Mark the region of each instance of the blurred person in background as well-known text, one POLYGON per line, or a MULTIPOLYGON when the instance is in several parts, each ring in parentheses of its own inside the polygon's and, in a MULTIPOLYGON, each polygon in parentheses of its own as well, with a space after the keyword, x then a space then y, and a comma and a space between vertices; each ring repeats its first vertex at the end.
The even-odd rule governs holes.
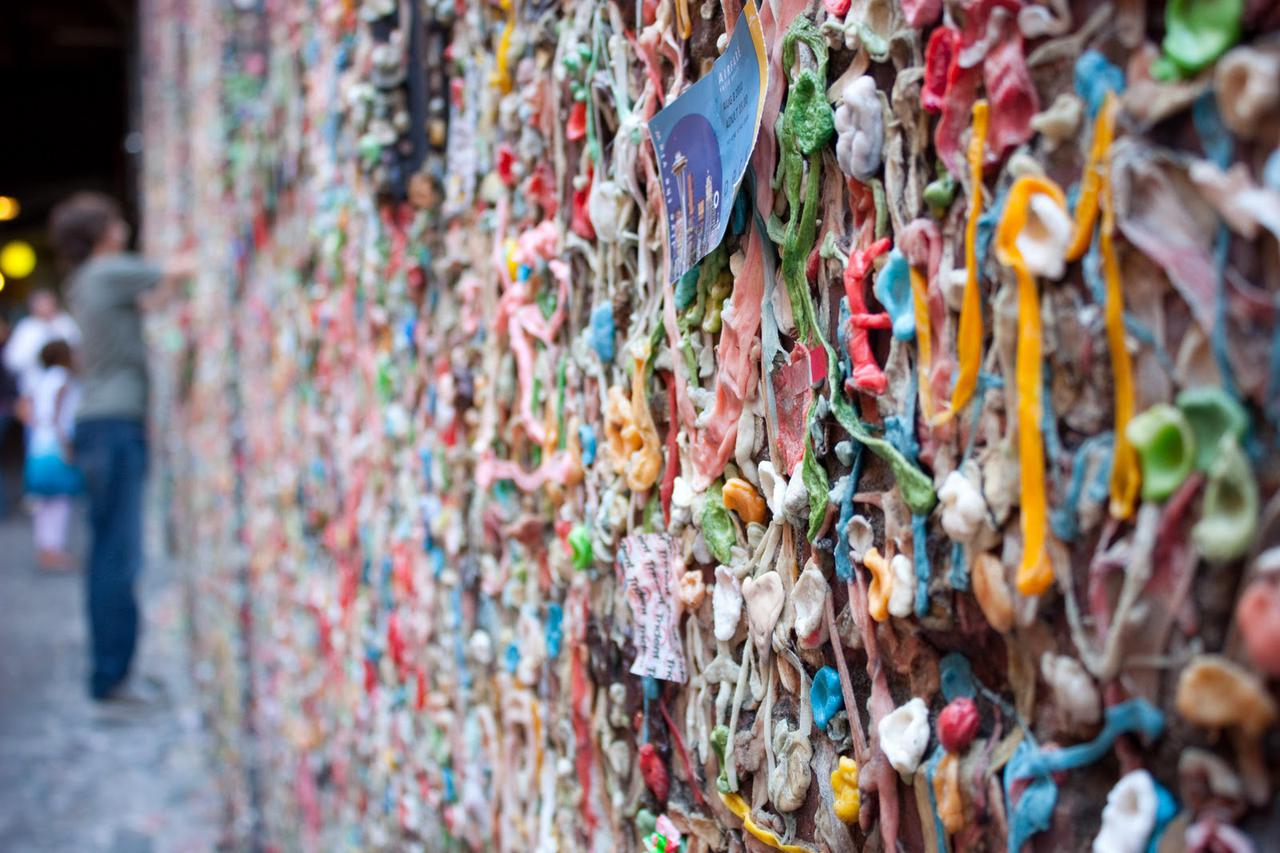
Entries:
POLYGON ((71 445, 80 390, 74 376, 71 348, 65 340, 54 340, 45 344, 40 353, 43 370, 33 381, 28 391, 29 405, 29 435, 23 485, 32 502, 32 516, 38 564, 46 571, 74 569, 71 555, 66 551, 67 532, 72 506, 72 498, 82 490, 81 474, 71 462, 71 445))
POLYGON ((6 368, 17 377, 19 394, 26 402, 19 410, 20 415, 27 407, 29 390, 43 370, 40 358, 41 349, 52 340, 65 340, 73 350, 78 346, 80 334, 75 321, 60 307, 57 296, 52 290, 38 289, 31 293, 28 303, 29 314, 16 324, 4 348, 3 361, 6 368))
MULTIPOLYGON (((0 358, 0 452, 3 452, 10 429, 15 420, 18 397, 17 380, 0 358)), ((2 463, 0 465, 0 519, 7 517, 9 510, 8 492, 2 463)), ((0 315, 0 353, 4 350, 10 336, 10 325, 4 317, 0 315)))
POLYGON ((72 269, 66 290, 71 311, 82 332, 79 356, 81 396, 73 443, 75 460, 84 476, 92 532, 86 574, 92 658, 89 693, 102 703, 153 704, 162 698, 147 680, 129 677, 139 633, 139 612, 135 589, 143 558, 143 496, 147 465, 148 354, 143 328, 143 304, 163 303, 195 269, 190 257, 184 255, 162 266, 127 251, 130 229, 116 203, 107 196, 88 192, 76 194, 58 205, 50 216, 50 239, 61 260, 72 269))

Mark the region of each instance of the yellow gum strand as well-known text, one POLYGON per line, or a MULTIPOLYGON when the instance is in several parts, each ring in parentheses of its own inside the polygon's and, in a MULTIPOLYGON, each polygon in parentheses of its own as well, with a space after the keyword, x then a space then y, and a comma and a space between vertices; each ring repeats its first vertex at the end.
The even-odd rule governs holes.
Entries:
POLYGON ((1016 580, 1018 591, 1024 595, 1040 595, 1052 584, 1054 574, 1046 547, 1047 509, 1046 505, 1043 442, 1040 427, 1042 408, 1042 330, 1037 285, 1015 242, 1027 224, 1030 197, 1039 194, 1048 196, 1065 209, 1065 195, 1055 182, 1038 176, 1023 176, 1013 184, 994 241, 998 259, 1016 273, 1018 303, 1016 361, 1017 417, 1021 486, 1021 528, 1023 536, 1023 553, 1016 580))
POLYGON ((689 0, 675 0, 677 23, 681 38, 687 40, 692 34, 692 23, 688 6, 689 0))
POLYGON ((1118 263, 1114 246, 1114 212, 1110 179, 1110 149, 1114 136, 1118 99, 1114 92, 1107 92, 1097 115, 1093 138, 1076 208, 1074 234, 1067 253, 1068 260, 1077 260, 1085 254, 1091 241, 1098 212, 1103 212, 1100 241, 1106 296, 1104 319, 1113 374, 1115 418, 1114 423, 1114 455, 1110 484, 1110 513, 1118 519, 1132 517, 1141 480, 1137 454, 1126 436, 1126 427, 1134 412, 1135 400, 1131 360, 1125 343, 1123 322, 1124 304, 1118 263))
POLYGON ((1096 118, 1093 138, 1084 172, 1081 180, 1080 191, 1075 210, 1075 229, 1065 257, 1071 261, 1079 260, 1088 249, 1097 215, 1103 186, 1107 181, 1109 169, 1109 149, 1114 133, 1114 123, 1117 101, 1113 92, 1107 92, 1096 118))
POLYGON ((1126 519, 1133 515, 1141 480, 1140 470, 1136 452, 1127 437, 1127 425, 1134 414, 1135 396, 1131 359, 1125 342, 1124 323, 1124 302, 1119 265, 1114 246, 1114 208, 1110 178, 1110 151, 1118 102, 1114 93, 1108 91, 1100 112, 1099 136, 1106 142, 1102 154, 1102 186, 1101 190, 1102 224, 1100 243, 1106 292, 1104 317, 1113 373, 1115 420, 1114 431, 1114 456, 1110 484, 1110 512, 1115 518, 1126 519))
POLYGON ((938 422, 944 423, 963 409, 971 399, 976 388, 980 366, 983 333, 982 307, 977 278, 977 230, 982 208, 982 199, 984 146, 988 122, 988 103, 979 99, 973 106, 973 120, 967 155, 970 173, 971 193, 965 233, 965 253, 966 279, 958 328, 957 352, 959 365, 957 379, 952 391, 949 410, 939 417, 938 422))
POLYGON ((922 414, 926 421, 932 421, 934 414, 934 405, 930 380, 932 369, 932 345, 930 321, 927 302, 927 285, 923 274, 912 266, 909 270, 910 283, 912 291, 918 350, 918 390, 922 414))
POLYGON ((513 0, 504 0, 500 7, 508 12, 508 17, 499 41, 496 58, 496 66, 493 78, 493 85, 504 94, 511 93, 512 85, 508 56, 510 52, 512 36, 515 27, 516 15, 513 0))
POLYGON ((744 829, 761 842, 784 853, 814 853, 811 849, 804 846, 788 844, 783 844, 774 833, 756 824, 751 816, 749 807, 739 794, 719 792, 720 797, 726 806, 731 811, 743 822, 744 829))

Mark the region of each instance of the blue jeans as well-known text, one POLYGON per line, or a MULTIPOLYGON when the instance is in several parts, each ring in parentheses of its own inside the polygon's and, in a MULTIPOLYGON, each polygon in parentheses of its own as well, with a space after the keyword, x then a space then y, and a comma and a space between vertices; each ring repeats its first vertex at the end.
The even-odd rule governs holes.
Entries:
POLYGON ((96 699, 105 697, 126 678, 138 643, 139 617, 135 586, 142 564, 142 511, 148 453, 145 426, 139 419, 86 419, 77 424, 74 442, 75 460, 84 474, 91 530, 91 542, 87 570, 87 599, 92 655, 91 693, 96 699))

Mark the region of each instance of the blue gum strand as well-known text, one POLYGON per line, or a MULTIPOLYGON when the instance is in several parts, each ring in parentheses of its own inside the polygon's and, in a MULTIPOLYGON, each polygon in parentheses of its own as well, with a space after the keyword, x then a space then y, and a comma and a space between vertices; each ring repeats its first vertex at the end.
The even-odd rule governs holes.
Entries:
POLYGON ((948 703, 958 698, 972 698, 978 693, 971 665, 966 657, 959 653, 953 652, 943 657, 940 663, 940 684, 943 695, 948 703))
POLYGON ((929 612, 929 606, 928 584, 931 572, 931 566, 927 551, 927 538, 926 526, 927 516, 922 514, 913 514, 912 525, 914 560, 917 585, 915 601, 915 612, 918 617, 923 617, 929 612))
POLYGON ((969 573, 963 544, 959 542, 953 542, 951 548, 951 557, 948 581, 951 587, 958 591, 968 591, 970 587, 969 573))
POLYGON ((944 748, 939 744, 934 749, 925 765, 925 769, 930 806, 933 813, 933 819, 935 834, 937 842, 937 850, 941 853, 949 853, 949 843, 945 827, 938 811, 934 780, 938 765, 945 754, 944 748))
POLYGON ((563 614, 563 608, 558 602, 551 602, 547 608, 547 619, 545 629, 546 646, 549 658, 555 659, 559 655, 563 639, 563 630, 562 626, 563 614))
POLYGON ((855 444, 853 463, 849 475, 841 478, 837 483, 837 487, 840 491, 838 504, 840 508, 837 526, 837 547, 834 557, 836 574, 841 580, 848 582, 854 580, 854 567, 848 540, 847 528, 854 514, 853 499, 862 466, 864 445, 853 439, 848 439, 855 444))
POLYGON ((894 248, 887 256, 887 261, 876 276, 873 287, 873 292, 892 319, 892 329, 893 337, 900 341, 909 341, 914 339, 916 333, 913 294, 911 288, 908 263, 900 250, 894 248))
MULTIPOLYGON (((1077 449, 1073 460, 1071 477, 1062 503, 1050 511, 1050 524, 1055 536, 1065 542, 1073 542, 1080 536, 1078 513, 1081 492, 1084 486, 1084 477, 1089 459, 1094 453, 1105 454, 1095 477, 1095 484, 1100 478, 1104 485, 1109 482, 1113 441, 1113 434, 1109 431, 1087 438, 1077 449)), ((1089 490, 1088 497, 1094 499, 1094 489, 1089 490)))
POLYGON ((1043 750, 1028 738, 1021 742, 1005 768, 1003 780, 1006 809, 1010 816, 1008 842, 1008 853, 1018 853, 1031 836, 1048 828, 1059 790, 1051 774, 1092 764, 1102 758, 1122 734, 1139 733, 1150 739, 1157 737, 1164 729, 1164 715, 1146 700, 1134 699, 1107 708, 1103 729, 1092 741, 1061 749, 1049 751, 1043 750), (1031 780, 1014 807, 1009 807, 1013 782, 1025 779, 1031 780))
POLYGON ((1158 853, 1159 844, 1163 834, 1178 812, 1178 804, 1171 792, 1156 781, 1154 785, 1157 799, 1156 820, 1145 853, 1158 853))
POLYGON ((1102 103, 1107 92, 1112 91, 1118 94, 1123 92, 1126 84, 1124 73, 1121 69, 1107 60, 1102 54, 1095 50, 1087 50, 1080 55, 1076 62, 1073 75, 1074 87, 1078 95, 1085 101, 1091 116, 1096 114, 1102 103))

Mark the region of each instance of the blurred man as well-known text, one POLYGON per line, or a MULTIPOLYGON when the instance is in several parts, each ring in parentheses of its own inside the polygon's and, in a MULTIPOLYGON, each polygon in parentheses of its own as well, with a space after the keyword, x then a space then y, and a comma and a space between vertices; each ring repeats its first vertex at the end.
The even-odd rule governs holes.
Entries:
POLYGON ((142 683, 128 678, 140 628, 135 583, 141 568, 143 494, 148 455, 145 423, 148 400, 147 349, 142 326, 142 300, 162 301, 194 268, 187 258, 162 267, 126 250, 130 231, 115 202, 99 193, 80 193, 61 203, 50 216, 50 237, 61 258, 73 269, 67 289, 71 310, 81 329, 80 369, 81 396, 74 441, 75 460, 83 472, 90 513, 91 541, 86 577, 92 651, 91 696, 102 702, 148 703, 158 697, 142 683))

